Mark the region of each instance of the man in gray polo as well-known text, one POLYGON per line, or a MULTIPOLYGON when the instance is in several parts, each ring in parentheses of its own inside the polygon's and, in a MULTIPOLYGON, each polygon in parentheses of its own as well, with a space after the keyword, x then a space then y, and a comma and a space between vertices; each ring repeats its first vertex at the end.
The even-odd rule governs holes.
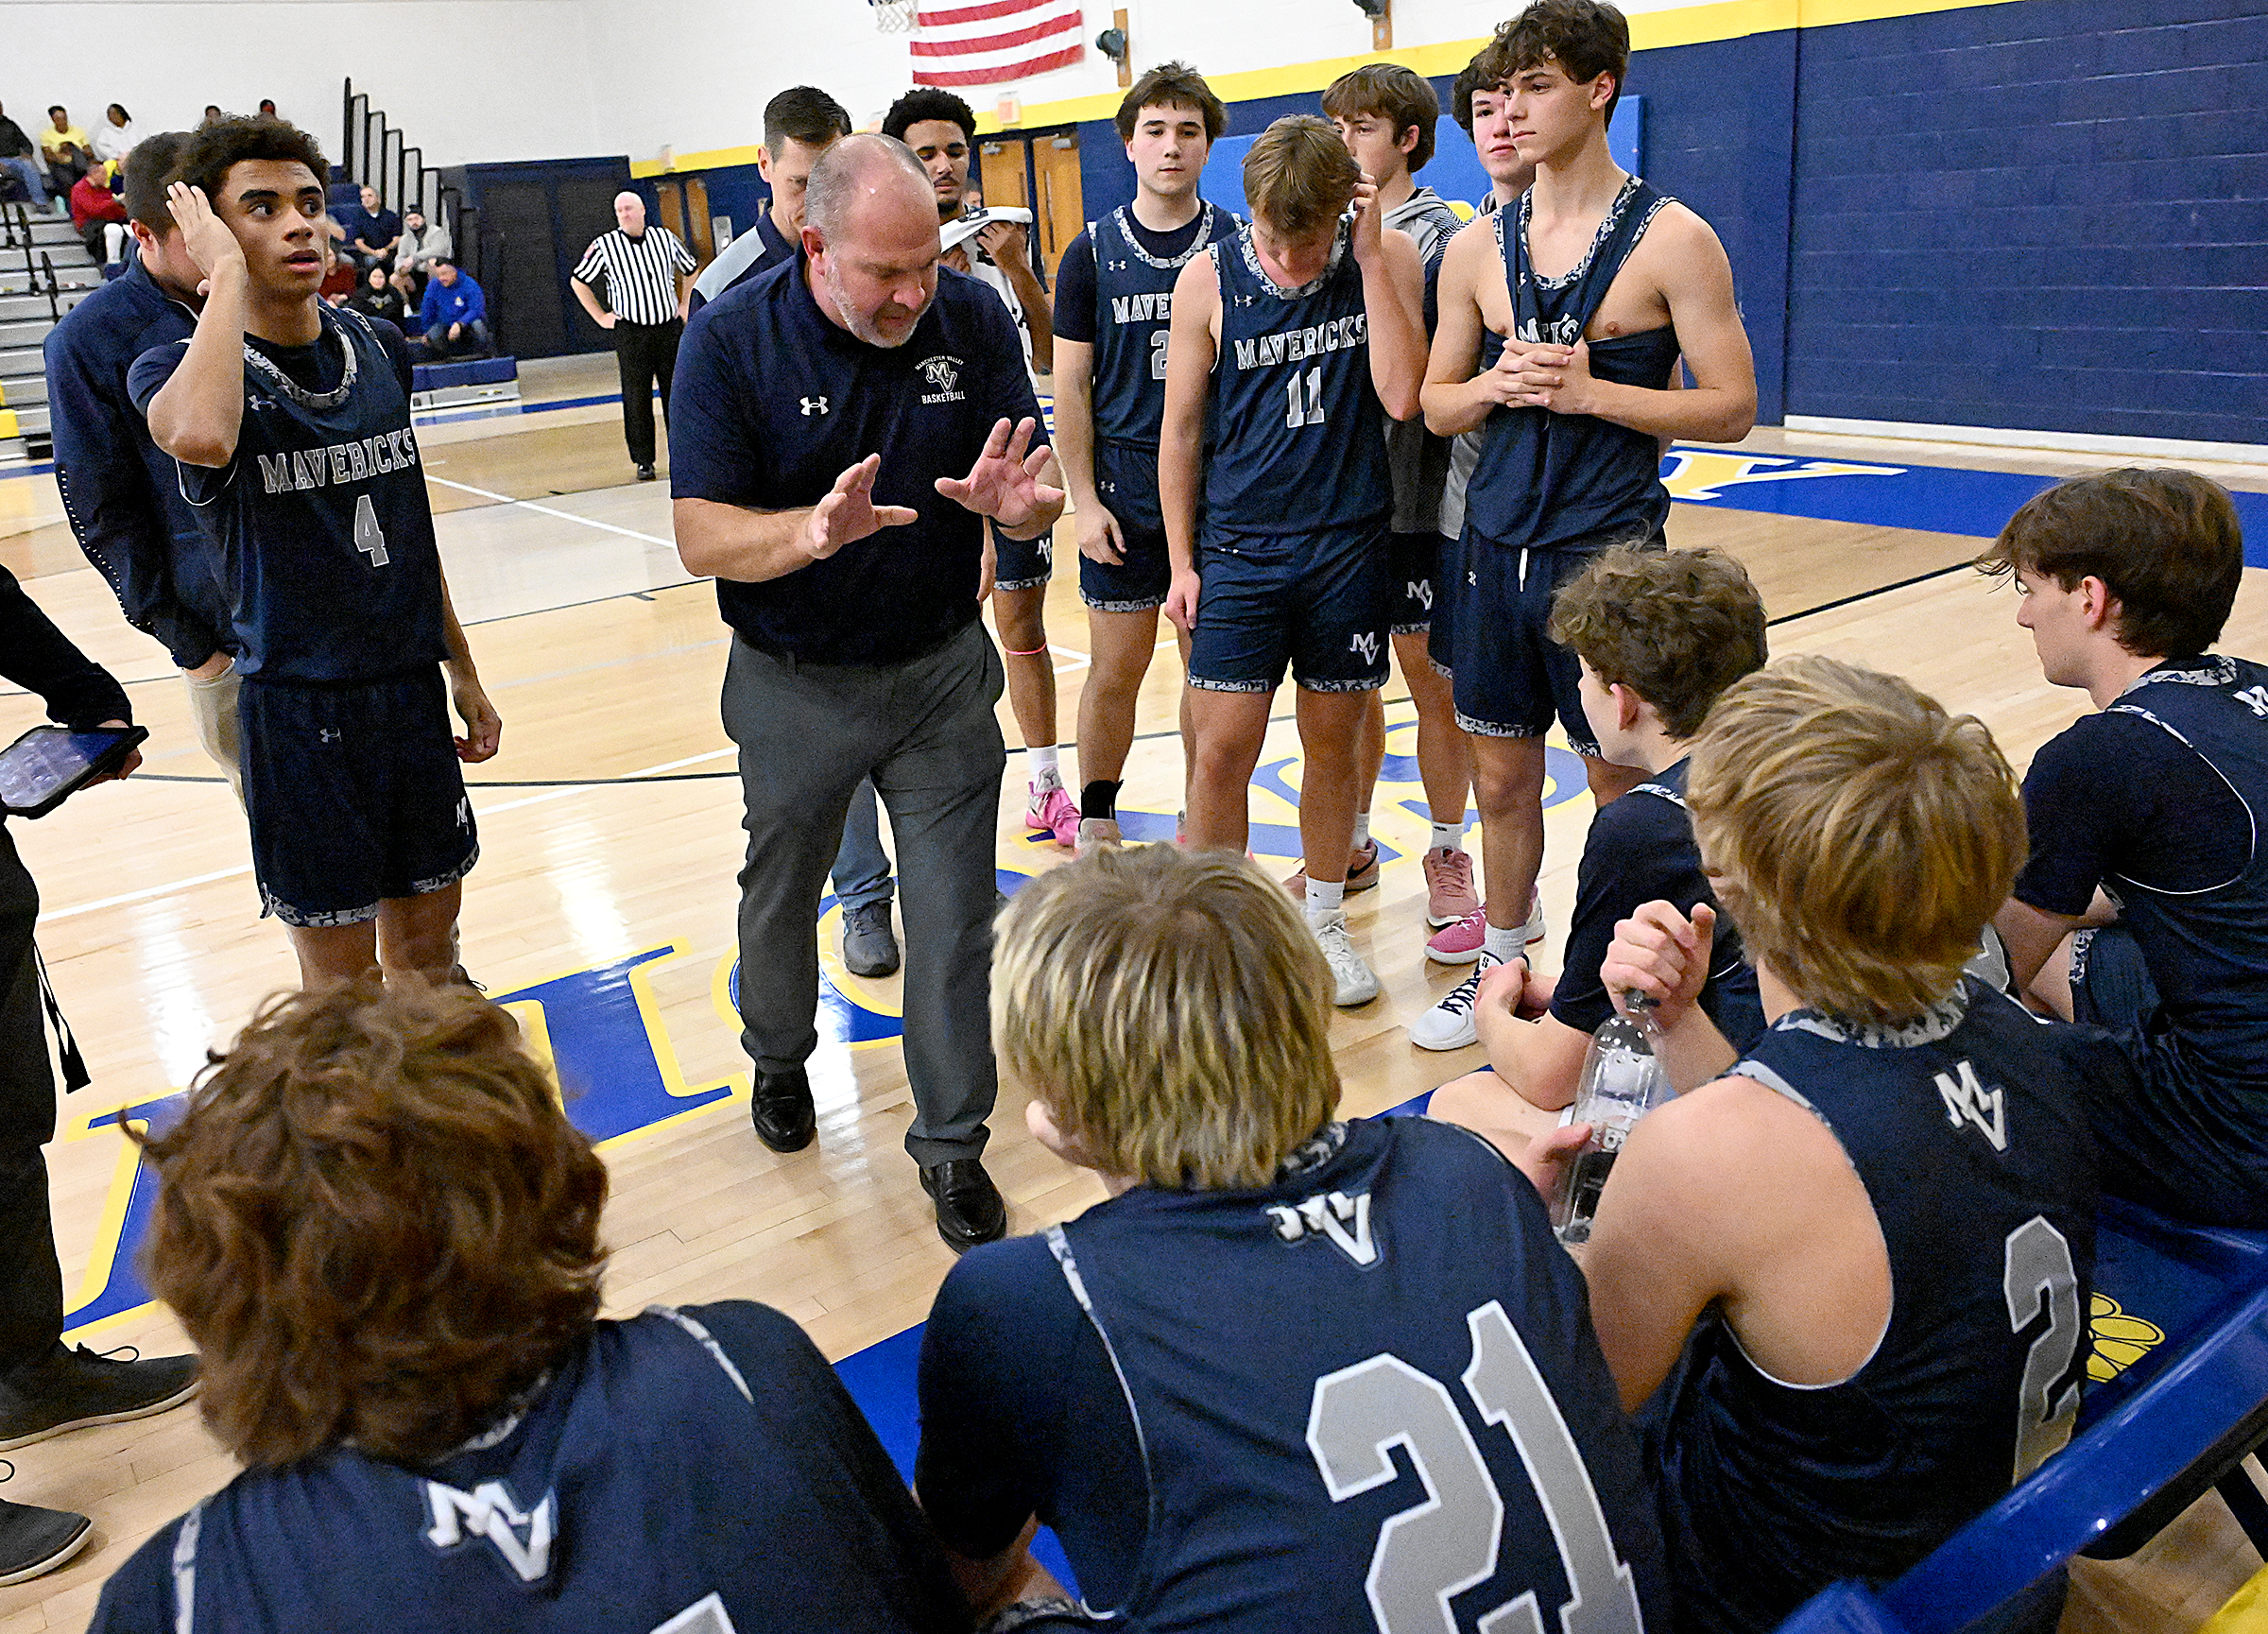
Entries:
POLYGON ((739 1007, 754 1074, 752 1117, 758 1136, 778 1152, 808 1146, 816 1126, 803 1063, 816 1045, 816 910, 851 792, 868 776, 888 807, 897 845, 905 937, 904 1057, 916 1110, 905 1143, 936 1204, 940 1234, 956 1251, 1005 1233, 1005 1206, 979 1161, 997 1088, 988 1013, 996 815, 1005 756, 994 709, 1004 682, 1001 662, 977 615, 990 575, 988 518, 1010 541, 1047 535, 1063 510, 1028 377, 1005 308, 987 287, 938 267, 940 246, 930 183, 903 144, 873 135, 844 138, 814 168, 796 257, 717 298, 686 337, 672 402, 674 523, 688 571, 717 577, 721 611, 735 632, 723 695, 724 724, 739 747, 748 846, 741 881, 739 1007))

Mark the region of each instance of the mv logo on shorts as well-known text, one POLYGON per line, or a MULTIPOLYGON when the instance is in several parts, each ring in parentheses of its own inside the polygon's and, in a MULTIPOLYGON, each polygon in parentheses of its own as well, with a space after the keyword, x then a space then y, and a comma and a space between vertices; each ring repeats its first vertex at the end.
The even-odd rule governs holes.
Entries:
POLYGON ((967 396, 956 389, 959 373, 964 366, 962 360, 949 354, 940 354, 922 360, 918 367, 919 372, 936 390, 921 395, 920 402, 927 404, 964 401, 967 396))
POLYGON ((1296 1205, 1273 1204, 1265 1206, 1280 1240, 1295 1246, 1316 1234, 1328 1239, 1358 1265, 1370 1265, 1380 1258, 1369 1223, 1370 1196, 1366 1192, 1351 1197, 1336 1190, 1307 1198, 1296 1205))
POLYGON ((1406 582, 1405 594, 1408 599, 1417 603, 1430 611, 1434 605, 1434 596, 1429 578, 1406 582))
POLYGON ((2004 1092, 1999 1086, 1986 1091, 1969 1061, 1964 1060, 1956 1066, 1957 1078, 1941 1073, 1934 1075, 1934 1083, 1946 1108, 1950 1125, 1959 1130, 1965 1123, 1973 1124, 1998 1152, 2005 1152, 2007 1144, 2004 1118, 2004 1092))
POLYGON ((1355 633, 1350 636, 1349 650, 1361 656, 1367 663, 1376 663, 1380 649, 1380 638, 1375 631, 1355 633))
POLYGON ((532 1512, 522 1511, 503 1481, 483 1482, 470 1493, 431 1479, 425 1483, 433 1522, 423 1536, 438 1551, 453 1552, 469 1538, 486 1538, 523 1582, 535 1583, 548 1575, 550 1549, 556 1534, 556 1494, 548 1491, 532 1512))
POLYGON ((801 397, 799 400, 801 416, 809 418, 816 414, 823 416, 830 412, 828 396, 821 395, 816 397, 801 397))

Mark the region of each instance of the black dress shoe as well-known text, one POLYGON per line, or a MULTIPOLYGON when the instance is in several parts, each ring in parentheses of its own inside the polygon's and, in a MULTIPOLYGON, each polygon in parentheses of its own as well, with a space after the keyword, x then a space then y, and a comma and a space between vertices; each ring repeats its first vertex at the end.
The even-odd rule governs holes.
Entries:
POLYGON ((79 1428, 129 1420, 165 1411, 188 1401, 198 1388, 198 1358, 193 1355, 144 1358, 131 1354, 122 1358, 99 1354, 82 1347, 68 1350, 59 1342, 39 1358, 21 1364, 0 1376, 0 1452, 12 1450, 79 1428))
POLYGON ((636 479, 642 482, 656 480, 656 470, 652 463, 639 464, 636 469, 636 479))
POLYGON ((60 1567, 84 1547, 91 1538, 91 1522, 85 1515, 0 1501, 0 1586, 21 1582, 60 1567))
POLYGON ((759 1139, 775 1153, 792 1153, 810 1145, 816 1135, 816 1112, 807 1075, 801 1066, 778 1074, 756 1072, 751 1106, 752 1125, 759 1139))
POLYGON ((935 1201, 938 1230, 943 1241, 957 1253, 983 1243, 998 1240, 1006 1233, 1005 1202, 978 1159, 952 1160, 920 1167, 921 1185, 935 1201))

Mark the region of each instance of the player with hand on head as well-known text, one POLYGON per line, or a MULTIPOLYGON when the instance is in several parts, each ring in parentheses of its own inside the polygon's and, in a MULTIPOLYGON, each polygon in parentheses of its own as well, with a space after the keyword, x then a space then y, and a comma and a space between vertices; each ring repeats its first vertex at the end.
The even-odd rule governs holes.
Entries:
MULTIPOLYGON (((1444 544, 1439 525, 1451 446, 1415 419, 1385 427, 1393 496, 1389 541, 1393 648, 1418 717, 1416 756, 1430 810, 1433 836, 1420 865, 1427 884, 1429 927, 1453 925, 1481 907, 1472 886, 1472 862, 1463 850, 1470 754, 1456 722, 1449 680, 1429 662, 1426 640, 1438 593, 1438 570, 1444 544)), ((1322 109, 1364 173, 1376 181, 1383 226, 1407 232, 1418 249, 1425 275, 1425 312, 1430 344, 1440 260, 1463 221, 1435 191, 1413 179, 1433 158, 1440 103, 1429 80, 1400 64, 1372 63, 1340 77, 1323 93, 1322 109)), ((1351 892, 1374 886, 1379 879, 1380 853, 1370 835, 1370 809, 1385 753, 1386 732, 1383 693, 1373 694, 1364 720, 1358 765, 1359 801, 1346 888, 1351 892)), ((1295 876, 1295 895, 1304 887, 1304 877, 1295 876)))
MULTIPOLYGON (((1723 689, 1763 665, 1766 656, 1765 611, 1748 575, 1735 559, 1716 550, 1641 551, 1624 546, 1602 554, 1558 594, 1550 634, 1577 655, 1586 716, 1607 762, 1641 769, 1647 780, 1597 814, 1587 835, 1562 970, 1556 980, 1533 974, 1524 959, 1493 967, 1482 980, 1474 1015, 1490 1067, 1435 1091, 1430 1114, 1476 1128, 1506 1127, 1524 1104, 1555 1112, 1573 1101, 1590 1036, 1615 1010, 1600 973, 1618 924, 1651 901, 1666 901, 1683 915, 1717 905, 1693 836, 1685 799, 1691 742, 1723 689)), ((1731 922, 1719 916, 1699 1007, 1736 1049, 1752 1044, 1764 1030, 1756 980, 1731 922)))
POLYGON ((2063 481, 2018 510, 1980 565, 2017 580, 2019 623, 2030 630, 2048 682, 2086 690, 2096 708, 2036 753, 2023 785, 2032 855, 1997 917, 2015 981, 2055 1014, 2111 1028, 2136 1061, 2143 1088, 2133 1096, 2103 1095, 2093 1109, 2107 1188, 2185 1219, 2253 1230, 2268 1229, 2268 855, 2257 817, 2268 804, 2268 665, 2213 653, 2245 570, 2241 523, 2228 492, 2190 471, 2122 470, 2063 481))
POLYGON ((1147 71, 1121 101, 1116 124, 1137 183, 1134 201, 1088 227, 1066 248, 1057 271, 1055 341, 1056 436, 1078 531, 1081 596, 1087 607, 1091 664, 1080 699, 1080 851, 1122 838, 1116 801, 1133 738, 1137 696, 1157 645, 1158 611, 1171 587, 1171 564, 1158 492, 1159 439, 1163 414, 1172 296, 1180 269, 1241 226, 1234 216, 1200 198, 1198 188, 1210 146, 1226 130, 1227 110, 1193 68, 1174 61, 1147 71))
POLYGON ((1675 1096, 1632 1127, 1601 1196, 1584 1263, 1594 1319, 1626 1407, 1653 1402, 1646 1429, 1684 1630, 1764 1631, 1833 1580, 1886 1581, 1913 1566, 2069 1438, 2086 1369, 2098 1177, 2083 1107, 2093 1086, 2127 1078, 2124 1058, 2097 1034, 2041 1023, 1963 968, 2024 855, 2023 817, 2013 775, 1980 721, 1951 715, 1903 681, 1816 656, 1782 661, 1727 688, 1692 743, 1686 793, 1705 869, 1756 967, 1768 1030, 1736 1060, 1696 1001, 1710 966, 1711 912, 1655 901, 1621 925, 1600 973, 1607 990, 1655 998, 1675 1096))
POLYGON ((1243 175, 1253 223, 1184 267, 1174 289, 1159 486, 1173 568, 1166 615, 1191 635, 1186 707, 1193 749, 1185 835, 1190 846, 1245 851, 1248 833, 1248 784, 1268 728, 1269 702, 1290 666, 1304 762, 1299 807, 1307 916, 1333 973, 1335 1003, 1353 1006, 1377 996, 1378 981, 1351 942, 1343 907, 1358 793, 1357 751, 1368 697, 1387 679, 1389 477, 1383 424, 1413 416, 1423 364, 1422 265, 1408 235, 1384 229, 1376 192, 1328 124, 1309 114, 1274 122, 1246 154, 1243 175))
POLYGON ((1091 1614, 1057 1602, 1055 1627, 1233 1628, 1244 1634, 1438 1626, 1452 1595, 1484 1625, 1515 1626, 1523 1597, 1550 1627, 1666 1628, 1658 1538, 1637 1453, 1593 1339, 1581 1275, 1556 1244, 1530 1181, 1470 1133, 1415 1117, 1338 1121, 1328 968, 1281 887, 1243 858, 1154 846, 1103 849, 1027 884, 1003 914, 995 957, 994 1028, 1004 1070, 1030 1090, 1027 1121, 1040 1143, 1100 1178, 1108 1196, 1066 1224, 973 1251, 945 1279, 922 1337, 917 1494, 980 1615, 1035 1596, 1023 1540, 1035 1518, 1057 1532, 1091 1614), (1405 1441, 1418 1474, 1387 1455, 1405 1441))
MULTIPOLYGON (((1070 848, 1076 844, 1080 809, 1065 784, 1060 764, 1056 674, 1044 622, 1044 602, 1053 569, 1053 537, 1046 532, 1020 541, 994 532, 991 540, 997 561, 991 604, 1005 666, 1010 704, 1028 757, 1026 827, 1070 848)), ((959 220, 973 205, 970 170, 975 155, 975 116, 965 101, 949 91, 920 86, 900 97, 884 117, 883 133, 905 142, 930 179, 940 228, 959 220)), ((1026 230, 1020 224, 995 220, 979 229, 974 245, 955 247, 968 274, 994 290, 1014 320, 1025 368, 1045 375, 1054 368, 1051 306, 1031 262, 1026 230)))
POLYGON ((203 528, 233 626, 244 796, 263 907, 286 924, 306 987, 352 978, 373 965, 466 982, 455 950, 461 883, 479 852, 459 765, 496 754, 502 723, 483 690, 444 582, 410 412, 411 364, 395 327, 321 301, 324 160, 311 137, 273 118, 225 117, 199 128, 183 150, 168 207, 210 288, 192 337, 146 352, 131 367, 129 388, 203 528), (453 702, 467 730, 453 740, 446 713, 453 702))
POLYGON ((1544 735, 1555 714, 1586 765, 1594 797, 1604 805, 1643 775, 1602 761, 1582 714, 1574 658, 1548 638, 1551 597, 1600 550, 1618 543, 1660 543, 1670 501, 1658 476, 1662 437, 1737 440, 1754 421, 1754 371, 1725 251, 1706 221, 1614 163, 1606 134, 1628 68, 1628 26, 1620 11, 1599 0, 1535 0, 1475 60, 1476 83, 1502 90, 1515 152, 1537 166, 1535 182, 1518 201, 1457 236, 1443 261, 1438 320, 1423 394, 1428 427, 1446 437, 1479 430, 1482 449, 1467 487, 1458 580, 1433 627, 1431 653, 1452 671, 1458 721, 1469 734, 1484 833, 1485 916, 1475 972, 1411 1029, 1438 1049, 1473 1040, 1472 1004, 1486 968, 1521 956, 1543 930, 1532 899, 1543 851, 1544 735), (1670 390, 1681 349, 1695 388, 1670 390))

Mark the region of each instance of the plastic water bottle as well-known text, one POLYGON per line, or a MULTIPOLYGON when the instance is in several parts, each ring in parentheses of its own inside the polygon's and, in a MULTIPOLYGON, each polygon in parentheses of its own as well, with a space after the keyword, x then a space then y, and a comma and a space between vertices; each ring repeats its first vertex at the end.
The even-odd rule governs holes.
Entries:
POLYGON ((1563 1170, 1550 1215, 1562 1244, 1574 1245, 1588 1242, 1598 1201, 1629 1128, 1648 1110, 1670 1097, 1672 1089, 1655 1050, 1660 1037, 1651 999, 1633 992, 1628 998, 1630 1013, 1612 1016, 1592 1034, 1570 1121, 1590 1125, 1590 1138, 1563 1170))

